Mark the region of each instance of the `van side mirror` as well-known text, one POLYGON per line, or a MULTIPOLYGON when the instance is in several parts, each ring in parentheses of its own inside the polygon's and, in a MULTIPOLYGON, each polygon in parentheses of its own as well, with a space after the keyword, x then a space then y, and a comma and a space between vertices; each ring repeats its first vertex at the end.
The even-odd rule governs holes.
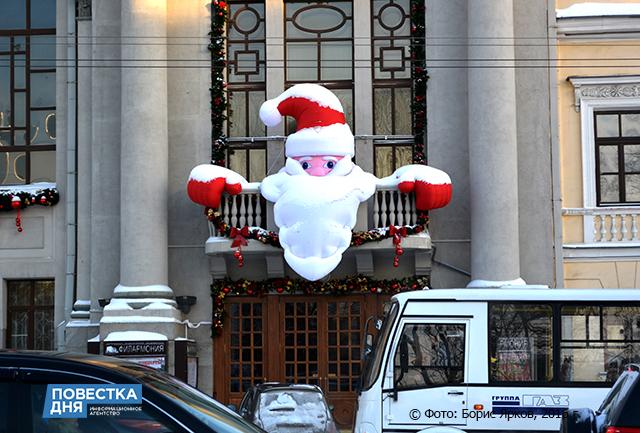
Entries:
POLYGON ((363 360, 365 360, 371 355, 373 348, 373 335, 368 333, 365 336, 365 341, 364 348, 362 356, 363 360))

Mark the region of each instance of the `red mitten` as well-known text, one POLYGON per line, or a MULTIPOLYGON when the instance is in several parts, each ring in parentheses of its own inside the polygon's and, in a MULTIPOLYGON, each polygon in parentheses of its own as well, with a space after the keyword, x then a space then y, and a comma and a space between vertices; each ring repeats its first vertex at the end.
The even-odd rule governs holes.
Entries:
POLYGON ((450 178, 445 172, 428 166, 420 165, 409 165, 396 170, 394 175, 398 181, 398 188, 400 192, 405 193, 415 192, 416 200, 416 209, 423 211, 444 207, 450 202, 452 195, 452 186, 450 178))
POLYGON ((214 165, 204 164, 196 167, 191 171, 187 186, 187 191, 189 196, 192 201, 203 206, 215 209, 219 207, 223 190, 232 195, 239 194, 242 190, 242 185, 246 184, 246 180, 238 174, 226 168, 214 165))

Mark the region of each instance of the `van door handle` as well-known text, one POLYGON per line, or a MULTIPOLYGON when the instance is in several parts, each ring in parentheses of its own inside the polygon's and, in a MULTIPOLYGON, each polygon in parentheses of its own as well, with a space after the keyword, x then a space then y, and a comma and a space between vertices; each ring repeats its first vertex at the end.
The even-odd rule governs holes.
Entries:
POLYGON ((448 395, 462 395, 465 393, 461 391, 450 391, 449 390, 448 395))

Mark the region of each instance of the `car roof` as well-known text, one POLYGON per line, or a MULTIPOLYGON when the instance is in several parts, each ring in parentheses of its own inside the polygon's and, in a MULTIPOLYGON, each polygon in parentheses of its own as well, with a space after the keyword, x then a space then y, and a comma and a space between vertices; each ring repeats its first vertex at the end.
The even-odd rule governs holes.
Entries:
POLYGON ((402 304, 414 301, 468 301, 472 302, 495 301, 628 301, 640 301, 640 290, 634 289, 559 289, 543 287, 536 288, 516 287, 506 287, 502 288, 489 288, 425 289, 400 293, 392 297, 402 304))
POLYGON ((158 374, 156 370, 115 357, 82 353, 66 352, 38 351, 1 349, 0 354, 0 367, 38 368, 64 371, 68 372, 93 375, 113 381, 125 380, 130 381, 138 381, 137 377, 142 373, 158 374))
POLYGON ((295 384, 276 382, 268 382, 255 385, 255 389, 259 392, 263 392, 275 390, 293 390, 310 391, 314 391, 321 392, 320 388, 316 385, 302 384, 295 384))

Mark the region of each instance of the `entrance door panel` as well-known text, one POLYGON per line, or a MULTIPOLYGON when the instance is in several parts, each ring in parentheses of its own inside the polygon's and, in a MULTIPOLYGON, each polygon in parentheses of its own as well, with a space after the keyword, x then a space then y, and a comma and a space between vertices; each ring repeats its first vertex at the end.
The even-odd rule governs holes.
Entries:
POLYGON ((366 318, 364 313, 363 297, 346 297, 325 302, 327 317, 327 352, 328 356, 326 377, 323 388, 328 400, 334 405, 333 413, 337 423, 343 425, 351 425, 355 404, 354 398, 360 374, 361 364, 361 345, 362 331, 366 318))
POLYGON ((271 357, 268 346, 268 309, 265 299, 247 298, 239 298, 227 303, 226 310, 225 331, 222 336, 214 338, 214 397, 221 401, 238 406, 245 392, 253 385, 267 380, 268 372, 276 358, 271 357))
POLYGON ((280 314, 284 323, 284 343, 282 347, 284 352, 284 375, 279 374, 278 378, 283 377, 282 381, 289 383, 297 383, 321 385, 321 380, 324 376, 320 369, 320 365, 324 363, 324 359, 320 359, 318 350, 320 334, 319 329, 319 308, 317 300, 306 300, 302 298, 288 298, 281 303, 280 314))

